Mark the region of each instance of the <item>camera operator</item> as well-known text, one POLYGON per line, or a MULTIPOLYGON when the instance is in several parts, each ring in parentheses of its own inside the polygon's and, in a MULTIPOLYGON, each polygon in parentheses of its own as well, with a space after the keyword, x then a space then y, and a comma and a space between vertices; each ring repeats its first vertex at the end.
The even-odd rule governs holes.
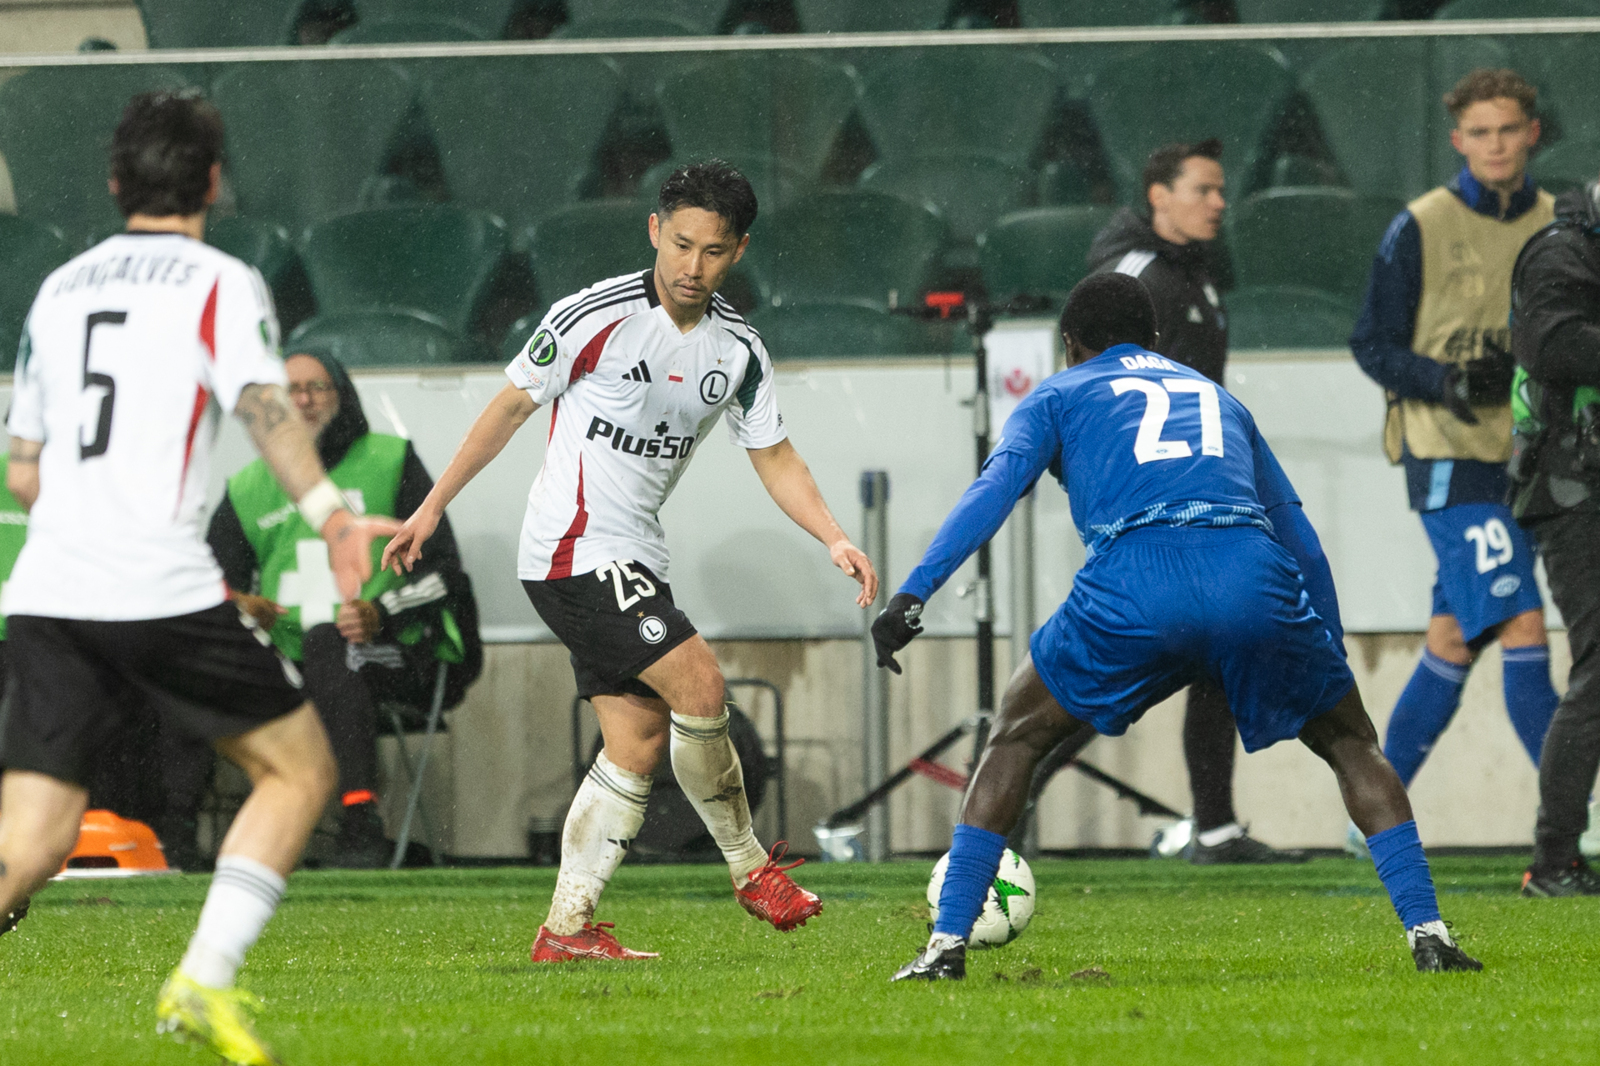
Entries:
POLYGON ((1540 765, 1540 798, 1533 863, 1523 878, 1524 896, 1600 895, 1600 877, 1584 862, 1577 843, 1587 824, 1587 805, 1600 763, 1600 184, 1593 183, 1565 194, 1556 203, 1557 220, 1534 235, 1519 255, 1512 277, 1512 348, 1519 369, 1513 386, 1513 457, 1509 468, 1513 515, 1538 540, 1554 600, 1567 623, 1573 663, 1568 688, 1548 729, 1540 765))

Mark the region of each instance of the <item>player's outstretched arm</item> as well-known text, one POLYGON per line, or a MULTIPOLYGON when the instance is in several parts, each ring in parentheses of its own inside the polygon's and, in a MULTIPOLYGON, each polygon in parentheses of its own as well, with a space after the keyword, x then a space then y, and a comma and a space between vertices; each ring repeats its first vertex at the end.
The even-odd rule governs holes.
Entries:
POLYGON ((473 424, 449 463, 420 506, 401 526, 399 531, 385 548, 381 564, 385 569, 410 570, 420 557, 423 545, 434 533, 449 503, 482 469, 500 453, 516 432, 539 408, 526 391, 508 383, 489 402, 473 424))
POLYGON ((370 547, 375 539, 395 533, 400 524, 391 518, 356 518, 322 466, 310 430, 292 407, 284 388, 278 384, 254 384, 244 386, 233 412, 244 425, 254 445, 290 498, 294 500, 308 524, 328 542, 331 569, 346 602, 355 599, 372 572, 370 547))
POLYGON ((856 579, 861 586, 856 602, 863 608, 870 606, 877 597, 878 579, 871 562, 847 537, 832 515, 816 484, 808 466, 788 439, 766 448, 749 450, 748 454, 765 488, 788 517, 825 545, 834 564, 847 575, 856 579))
POLYGON ((39 494, 39 457, 43 443, 13 436, 10 440, 10 448, 6 482, 7 489, 23 508, 30 511, 39 494))

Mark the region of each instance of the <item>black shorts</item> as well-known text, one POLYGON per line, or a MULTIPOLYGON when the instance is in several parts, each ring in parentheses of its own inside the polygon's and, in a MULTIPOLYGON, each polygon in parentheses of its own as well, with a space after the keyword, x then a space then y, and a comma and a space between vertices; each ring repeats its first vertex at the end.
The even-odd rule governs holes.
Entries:
POLYGON ((131 716, 154 713, 177 732, 209 741, 239 735, 291 712, 306 701, 297 669, 275 650, 230 601, 209 609, 173 618, 132 621, 86 621, 22 615, 9 617, 6 646, 10 677, 0 711, 0 764, 11 770, 34 771, 87 787, 103 745, 117 734, 131 716), (131 685, 145 697, 134 708, 118 697, 131 685))
POLYGON ((546 625, 569 650, 579 697, 629 694, 658 699, 658 694, 636 676, 697 632, 691 621, 674 604, 669 586, 641 563, 610 563, 593 572, 561 579, 522 582, 530 601, 546 625))

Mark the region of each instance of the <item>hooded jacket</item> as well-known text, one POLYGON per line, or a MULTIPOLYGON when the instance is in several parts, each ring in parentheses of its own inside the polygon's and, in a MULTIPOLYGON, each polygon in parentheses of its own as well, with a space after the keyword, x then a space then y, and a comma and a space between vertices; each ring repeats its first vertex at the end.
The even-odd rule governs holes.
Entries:
POLYGON ((1547 428, 1542 442, 1513 492, 1513 511, 1525 524, 1568 511, 1599 512, 1597 474, 1580 470, 1577 461, 1577 434, 1572 422, 1573 394, 1582 387, 1600 388, 1600 183, 1591 182, 1587 187, 1562 194, 1555 203, 1557 220, 1534 235, 1521 251, 1512 276, 1512 352, 1518 364, 1543 391, 1536 416, 1547 428))
POLYGON ((1195 369, 1221 385, 1228 351, 1227 315, 1219 290, 1227 285, 1226 267, 1208 241, 1177 245, 1158 236, 1148 220, 1128 207, 1118 211, 1092 242, 1087 261, 1092 273, 1115 271, 1140 278, 1154 301, 1160 337, 1153 349, 1160 354, 1195 369))
MULTIPOLYGON (((448 671, 445 707, 455 707, 482 669, 482 647, 475 600, 448 517, 444 515, 407 583, 413 587, 428 575, 437 574, 443 582, 442 594, 432 597, 381 597, 373 603, 381 623, 374 644, 396 641, 398 634, 420 622, 437 627, 445 609, 450 610, 464 641, 465 661, 448 671)), ((332 469, 343 459, 357 440, 371 432, 357 391, 345 368, 330 355, 306 352, 325 366, 340 402, 336 415, 317 437, 317 450, 324 469, 332 469)), ((254 592, 258 590, 258 562, 230 497, 225 494, 210 522, 207 539, 231 589, 254 592)), ((431 698, 434 668, 430 643, 424 641, 412 646, 419 656, 399 672, 376 666, 364 667, 363 676, 383 689, 382 694, 401 702, 426 704, 431 698)), ((408 441, 393 516, 403 521, 416 511, 433 487, 433 480, 408 441)))

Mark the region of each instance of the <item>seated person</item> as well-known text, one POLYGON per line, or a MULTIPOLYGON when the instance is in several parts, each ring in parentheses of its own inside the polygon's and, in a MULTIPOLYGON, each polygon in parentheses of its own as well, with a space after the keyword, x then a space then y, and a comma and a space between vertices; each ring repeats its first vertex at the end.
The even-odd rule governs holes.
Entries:
MULTIPOLYGON (((232 477, 208 530, 208 541, 241 608, 253 616, 286 656, 300 665, 307 694, 321 714, 339 767, 339 789, 343 802, 336 865, 367 868, 386 865, 392 851, 376 809, 378 702, 392 701, 426 709, 432 702, 438 662, 449 663, 444 707, 455 706, 482 669, 482 652, 474 597, 446 517, 416 569, 404 576, 376 569, 356 603, 342 606, 328 570, 327 551, 259 460, 232 477)), ((408 440, 371 432, 353 384, 343 367, 330 356, 296 352, 285 360, 291 399, 316 436, 320 459, 357 512, 408 518, 432 489, 432 480, 408 440)))

